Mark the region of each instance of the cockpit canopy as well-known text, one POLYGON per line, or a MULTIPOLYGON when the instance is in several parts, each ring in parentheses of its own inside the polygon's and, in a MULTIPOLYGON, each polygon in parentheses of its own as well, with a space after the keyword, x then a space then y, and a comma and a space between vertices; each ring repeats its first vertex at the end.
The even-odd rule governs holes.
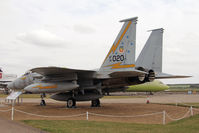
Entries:
POLYGON ((26 76, 32 73, 32 71, 29 71, 25 72, 26 73, 22 76, 26 76))

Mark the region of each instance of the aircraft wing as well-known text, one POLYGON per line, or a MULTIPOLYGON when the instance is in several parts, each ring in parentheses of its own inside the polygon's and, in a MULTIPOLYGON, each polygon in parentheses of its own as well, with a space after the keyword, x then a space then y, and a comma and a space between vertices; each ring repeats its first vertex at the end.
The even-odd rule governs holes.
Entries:
MULTIPOLYGON (((83 76, 89 76, 96 77, 95 73, 97 72, 94 70, 85 70, 73 69, 57 67, 38 67, 40 68, 35 68, 30 70, 30 71, 38 73, 44 76, 51 77, 63 76, 63 77, 68 75, 72 73, 76 73, 80 76, 83 75, 81 76, 85 75, 83 76)), ((110 72, 108 75, 113 78, 120 77, 126 77, 137 76, 143 74, 147 74, 147 73, 143 71, 137 70, 133 69, 135 70, 129 71, 122 71, 110 72)), ((101 76, 96 76, 99 77, 101 76)))
POLYGON ((49 78, 57 78, 58 80, 61 79, 59 80, 65 79, 66 81, 66 79, 70 80, 70 76, 72 78, 76 77, 76 74, 78 74, 78 77, 92 77, 94 76, 96 71, 91 70, 87 70, 71 69, 67 68, 55 67, 37 67, 39 68, 34 68, 29 71, 34 72, 42 75, 49 78))
POLYGON ((179 75, 173 75, 165 73, 157 73, 155 77, 157 79, 162 79, 175 78, 186 78, 191 77, 193 76, 179 75))

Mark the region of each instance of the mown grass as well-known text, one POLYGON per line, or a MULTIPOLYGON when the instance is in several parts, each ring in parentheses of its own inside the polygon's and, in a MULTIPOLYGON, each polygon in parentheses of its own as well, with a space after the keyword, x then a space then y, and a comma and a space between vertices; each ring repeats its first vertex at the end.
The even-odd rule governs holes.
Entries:
POLYGON ((76 120, 24 120, 23 122, 34 127, 39 128, 42 130, 54 133, 105 133, 195 133, 199 132, 199 125, 198 127, 199 119, 199 115, 195 115, 195 116, 181 120, 164 125, 154 124, 139 124, 129 123, 109 122, 103 122, 76 120))

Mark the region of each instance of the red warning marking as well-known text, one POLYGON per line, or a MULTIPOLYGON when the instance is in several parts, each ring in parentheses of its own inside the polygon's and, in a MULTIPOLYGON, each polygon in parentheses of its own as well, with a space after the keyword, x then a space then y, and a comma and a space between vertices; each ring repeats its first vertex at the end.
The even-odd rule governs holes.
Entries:
POLYGON ((2 79, 2 73, 0 73, 0 79, 2 79))

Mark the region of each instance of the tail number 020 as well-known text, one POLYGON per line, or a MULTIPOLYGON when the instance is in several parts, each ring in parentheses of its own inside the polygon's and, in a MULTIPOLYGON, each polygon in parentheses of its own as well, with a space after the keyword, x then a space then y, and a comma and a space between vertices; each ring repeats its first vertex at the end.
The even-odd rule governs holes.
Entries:
POLYGON ((110 56, 109 59, 110 63, 112 60, 113 62, 118 61, 124 61, 124 55, 112 55, 114 56, 110 56))

